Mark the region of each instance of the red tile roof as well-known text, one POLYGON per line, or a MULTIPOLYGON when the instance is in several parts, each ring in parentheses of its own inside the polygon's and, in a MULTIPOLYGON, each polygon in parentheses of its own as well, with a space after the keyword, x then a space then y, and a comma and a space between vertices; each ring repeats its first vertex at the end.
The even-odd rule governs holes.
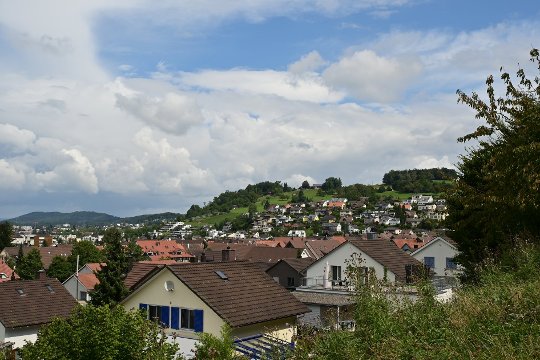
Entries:
POLYGON ((124 281, 126 287, 131 290, 138 286, 141 282, 143 280, 164 266, 164 265, 151 262, 152 263, 136 262, 130 272, 127 275, 124 281))
POLYGON ((25 280, 11 281, 0 283, 0 322, 7 328, 15 328, 27 326, 35 326, 48 323, 55 317, 68 317, 77 304, 77 302, 62 285, 57 279, 47 278, 35 280, 25 280))
MULTIPOLYGON (((10 281, 12 276, 14 272, 3 260, 0 260, 0 283, 3 282, 10 281)), ((19 277, 15 272, 15 279, 19 279, 19 277)))
POLYGON ((93 290, 95 286, 95 285, 99 284, 99 281, 96 275, 92 273, 93 274, 87 273, 82 273, 84 274, 79 274, 79 281, 89 290, 93 290))
POLYGON ((194 255, 189 254, 183 245, 178 243, 173 240, 137 240, 136 243, 142 248, 143 252, 149 256, 151 260, 156 260, 178 258, 192 258, 194 255))

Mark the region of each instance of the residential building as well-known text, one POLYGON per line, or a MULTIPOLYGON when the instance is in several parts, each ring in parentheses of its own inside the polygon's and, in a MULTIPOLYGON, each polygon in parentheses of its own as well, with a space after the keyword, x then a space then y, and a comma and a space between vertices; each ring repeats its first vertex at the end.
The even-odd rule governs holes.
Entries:
POLYGON ((41 326, 50 322, 55 318, 65 318, 69 316, 77 303, 57 279, 47 278, 43 272, 38 280, 19 280, 0 283, 0 342, 11 343, 14 349, 24 346, 26 341, 33 342, 37 339, 37 334, 41 326))
POLYGON ((411 256, 422 263, 433 271, 435 276, 442 277, 454 277, 461 273, 462 269, 454 263, 454 257, 458 255, 459 252, 454 241, 448 238, 436 237, 423 246, 411 253, 411 256))
POLYGON ((173 332, 183 354, 189 354, 199 338, 200 333, 204 332, 219 336, 222 326, 226 324, 231 328, 237 351, 249 354, 258 350, 254 342, 263 338, 267 341, 275 340, 277 344, 290 344, 296 332, 296 316, 309 312, 309 309, 251 262, 222 262, 179 264, 157 267, 143 275, 131 286, 132 292, 121 304, 128 309, 142 309, 146 311, 148 318, 157 321, 165 330, 171 342, 173 332))

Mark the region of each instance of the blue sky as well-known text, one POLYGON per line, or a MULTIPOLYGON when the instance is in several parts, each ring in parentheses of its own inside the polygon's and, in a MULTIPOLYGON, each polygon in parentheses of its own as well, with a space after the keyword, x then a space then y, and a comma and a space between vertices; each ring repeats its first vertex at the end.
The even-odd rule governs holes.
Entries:
POLYGON ((263 180, 282 181, 298 186, 302 181, 319 182, 330 176, 341 177, 345 183, 379 183, 387 170, 441 166, 452 167, 466 148, 455 140, 479 125, 471 110, 456 102, 456 89, 483 92, 485 77, 504 68, 513 73, 521 63, 532 75, 535 70, 528 61, 529 48, 540 45, 540 5, 534 1, 324 0, 238 0, 234 1, 134 0, 75 2, 67 0, 0 2, 0 219, 35 211, 97 210, 121 216, 166 211, 184 212, 192 203, 200 204, 225 190, 235 190, 263 180))

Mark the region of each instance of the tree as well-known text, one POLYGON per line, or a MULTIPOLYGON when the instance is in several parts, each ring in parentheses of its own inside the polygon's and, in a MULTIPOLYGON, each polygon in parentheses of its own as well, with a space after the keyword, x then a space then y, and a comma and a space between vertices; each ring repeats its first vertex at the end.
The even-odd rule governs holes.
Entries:
POLYGON ((178 345, 166 342, 162 332, 156 323, 148 320, 139 312, 125 310, 121 305, 113 308, 108 306, 98 307, 89 305, 77 307, 73 314, 67 319, 58 318, 48 325, 43 326, 38 333, 38 340, 33 344, 28 342, 22 349, 22 358, 26 360, 57 359, 84 360, 89 359, 103 360, 108 359, 126 360, 131 359, 155 359, 162 360, 175 358, 175 354, 178 350, 178 345))
POLYGON ((219 337, 206 333, 201 334, 199 341, 195 345, 195 359, 216 360, 240 360, 245 359, 245 357, 238 355, 235 350, 235 346, 233 338, 231 335, 231 329, 226 325, 224 325, 221 330, 221 336, 219 337))
POLYGON ((56 278, 61 282, 64 282, 68 278, 76 271, 75 266, 71 263, 67 257, 56 255, 52 260, 51 264, 47 270, 47 274, 49 277, 56 278))
POLYGON ((103 305, 107 304, 114 305, 120 301, 127 295, 128 291, 124 284, 124 280, 129 270, 130 265, 129 250, 123 246, 121 232, 115 228, 107 229, 103 239, 104 245, 104 252, 106 264, 96 275, 100 283, 95 286, 91 301, 95 305, 103 305))
POLYGON ((38 249, 33 248, 17 262, 16 271, 21 278, 26 280, 35 279, 37 276, 38 271, 43 269, 43 265, 40 253, 38 249))
MULTIPOLYGON (((476 118, 485 120, 485 124, 480 126, 473 132, 459 139, 460 143, 473 140, 477 143, 461 156, 458 166, 459 174, 457 184, 448 196, 449 217, 446 225, 453 230, 452 236, 456 241, 461 254, 456 260, 467 268, 466 277, 475 280, 474 267, 490 255, 503 260, 503 254, 522 239, 538 243, 540 230, 540 132, 540 79, 537 75, 533 80, 527 78, 524 70, 520 68, 517 72, 517 79, 519 83, 515 85, 510 75, 506 71, 500 75, 506 87, 506 94, 502 97, 496 97, 493 76, 489 76, 486 82, 487 88, 487 101, 482 100, 478 94, 474 93, 470 96, 458 90, 458 101, 467 105, 476 111, 476 118)), ((530 54, 540 73, 539 50, 533 49, 530 54)))
POLYGON ((11 223, 7 221, 5 221, 0 223, 0 251, 4 249, 6 247, 11 245, 11 243, 13 236, 14 232, 13 231, 13 227, 11 223))
POLYGON ((104 256, 102 252, 90 241, 80 241, 73 245, 72 253, 69 258, 70 263, 76 268, 77 256, 79 256, 79 266, 82 266, 88 263, 100 263, 104 261, 104 256))
POLYGON ((332 193, 336 191, 342 187, 342 182, 340 178, 330 177, 325 180, 321 187, 324 191, 328 193, 332 193))
POLYGON ((308 181, 306 180, 304 180, 301 185, 301 188, 304 189, 309 189, 310 187, 310 185, 308 181))

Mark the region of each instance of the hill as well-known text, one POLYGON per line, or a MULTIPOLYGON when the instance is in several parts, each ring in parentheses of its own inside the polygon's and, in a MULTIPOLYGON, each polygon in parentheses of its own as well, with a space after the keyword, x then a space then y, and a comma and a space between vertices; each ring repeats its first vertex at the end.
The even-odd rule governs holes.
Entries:
POLYGON ((40 226, 47 225, 52 225, 67 224, 80 226, 105 225, 117 222, 122 219, 121 218, 104 213, 93 212, 89 211, 79 211, 70 213, 52 212, 33 212, 9 220, 11 223, 19 225, 36 225, 40 226))
POLYGON ((393 190, 404 193, 436 193, 443 192, 450 185, 449 183, 457 178, 457 173, 455 169, 439 168, 434 168, 430 169, 396 170, 391 170, 383 176, 383 183, 391 186, 393 190))

